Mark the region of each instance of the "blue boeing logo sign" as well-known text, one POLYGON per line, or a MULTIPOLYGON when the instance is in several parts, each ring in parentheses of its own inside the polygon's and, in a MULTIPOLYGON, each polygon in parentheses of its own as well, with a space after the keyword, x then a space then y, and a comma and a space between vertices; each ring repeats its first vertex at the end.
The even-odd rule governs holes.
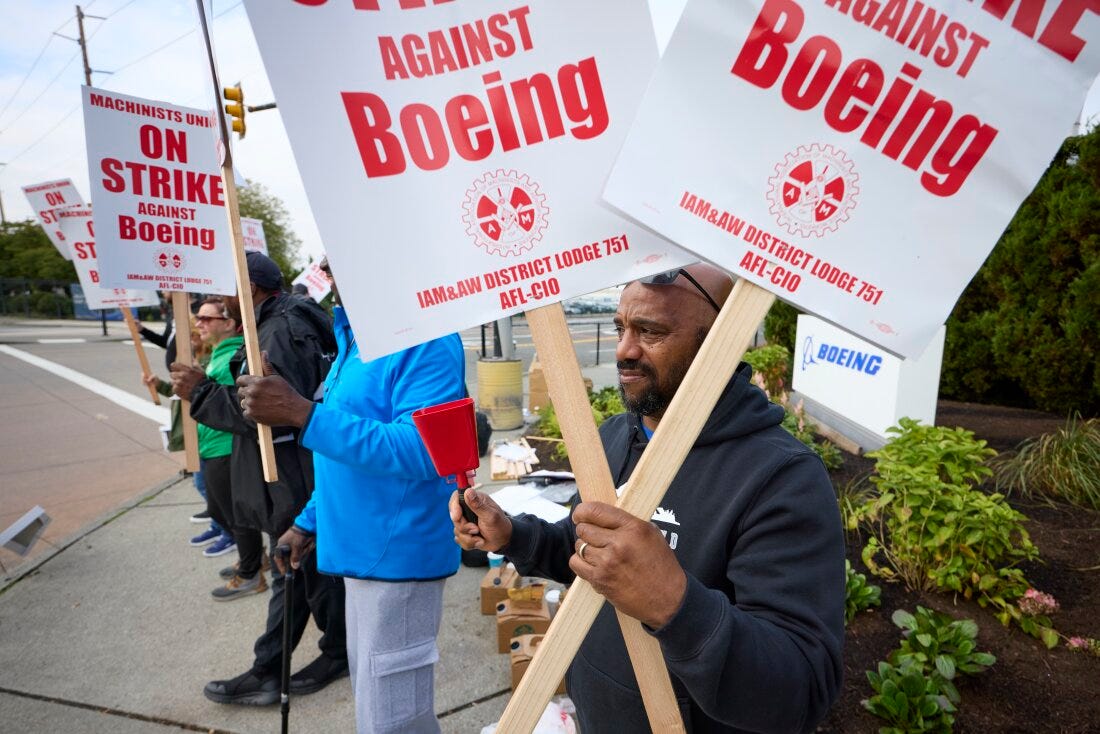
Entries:
POLYGON ((820 364, 818 360, 873 376, 878 373, 882 365, 882 357, 853 349, 843 348, 823 343, 815 349, 812 336, 807 336, 804 341, 801 369, 805 371, 808 366, 820 364))

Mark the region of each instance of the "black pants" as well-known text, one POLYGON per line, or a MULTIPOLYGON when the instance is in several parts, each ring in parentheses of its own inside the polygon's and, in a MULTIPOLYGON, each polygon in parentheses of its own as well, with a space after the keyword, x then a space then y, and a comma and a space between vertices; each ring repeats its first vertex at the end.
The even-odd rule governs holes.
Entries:
MULTIPOLYGON (((335 660, 345 660, 347 655, 343 579, 318 572, 315 553, 309 553, 301 562, 300 568, 294 572, 293 592, 291 601, 292 617, 290 636, 292 650, 297 646, 304 632, 311 613, 322 634, 319 644, 322 653, 335 660)), ((280 673, 282 661, 282 627, 285 590, 285 580, 273 565, 272 594, 269 601, 267 624, 264 632, 255 643, 255 668, 274 675, 280 673)), ((271 538, 271 548, 275 548, 277 539, 271 538)))
POLYGON ((224 531, 235 535, 232 505, 230 470, 230 455, 203 459, 203 473, 206 486, 207 509, 211 517, 224 531))
POLYGON ((204 472, 207 488, 207 507, 213 520, 232 536, 237 544, 239 560, 239 568, 238 573, 242 578, 251 579, 259 572, 262 564, 263 544, 262 534, 259 530, 238 526, 234 517, 230 465, 230 455, 203 460, 204 472))

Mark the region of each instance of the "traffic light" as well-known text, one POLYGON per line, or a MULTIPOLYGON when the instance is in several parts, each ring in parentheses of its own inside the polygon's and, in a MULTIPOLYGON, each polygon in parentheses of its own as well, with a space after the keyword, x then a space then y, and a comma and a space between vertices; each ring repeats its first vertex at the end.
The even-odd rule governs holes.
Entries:
POLYGON ((246 109, 244 102, 243 90, 239 81, 235 86, 223 88, 223 95, 224 99, 232 103, 224 106, 225 112, 232 117, 231 127, 238 135, 242 139, 245 137, 246 131, 245 119, 246 109))

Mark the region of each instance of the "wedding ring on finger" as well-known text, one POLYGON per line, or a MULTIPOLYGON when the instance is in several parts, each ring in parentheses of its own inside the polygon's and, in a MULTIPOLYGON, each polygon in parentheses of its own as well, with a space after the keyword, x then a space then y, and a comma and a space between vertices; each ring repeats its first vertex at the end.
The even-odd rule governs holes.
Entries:
POLYGON ((587 563, 588 562, 585 556, 585 551, 590 544, 586 541, 581 544, 577 552, 577 553, 580 558, 587 563))

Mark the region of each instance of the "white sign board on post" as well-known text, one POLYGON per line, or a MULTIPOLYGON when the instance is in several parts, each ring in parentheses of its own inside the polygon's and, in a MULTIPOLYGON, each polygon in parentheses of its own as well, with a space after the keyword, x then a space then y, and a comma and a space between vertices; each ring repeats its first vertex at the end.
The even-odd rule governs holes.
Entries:
POLYGON ((84 86, 83 91, 85 127, 101 280, 105 286, 235 295, 236 291, 233 257, 224 204, 224 192, 210 112, 141 99, 84 86))
POLYGON ((262 221, 255 219, 242 216, 240 219, 243 239, 243 243, 245 251, 256 251, 268 256, 268 251, 265 234, 262 221))
POLYGON ((862 0, 755 0, 751 2, 689 0, 608 182, 605 200, 658 232, 802 308, 908 357, 921 354, 1064 139, 1100 66, 1100 20, 1093 5, 1075 0, 1021 4, 949 0, 866 2, 862 0))
POLYGON ((335 276, 361 284, 341 292, 365 360, 447 333, 697 260, 598 203, 600 189, 658 58, 647 3, 629 0, 459 3, 338 2, 280 3, 246 0, 245 4, 335 276), (359 224, 349 227, 349 212, 359 224))
POLYGON ((798 315, 792 386, 799 396, 809 399, 812 405, 810 412, 846 435, 850 432, 817 412, 818 405, 861 428, 849 436, 862 445, 878 448, 892 436, 885 431, 903 417, 909 417, 928 425, 934 425, 944 342, 945 327, 941 326, 923 353, 917 358, 903 360, 876 346, 811 315, 798 315))
POLYGON ((84 205, 84 201, 70 179, 61 179, 22 187, 24 193, 51 243, 67 261, 73 257, 60 229, 56 211, 67 207, 84 205))
POLYGON ((102 309, 160 305, 160 299, 155 291, 102 287, 99 273, 93 219, 91 207, 78 206, 56 211, 61 230, 71 251, 72 258, 82 289, 87 307, 91 309, 102 309))
POLYGON ((310 297, 318 303, 325 298, 331 290, 331 284, 326 273, 320 267, 321 258, 316 258, 310 262, 306 268, 293 279, 292 285, 304 284, 307 289, 310 297))

